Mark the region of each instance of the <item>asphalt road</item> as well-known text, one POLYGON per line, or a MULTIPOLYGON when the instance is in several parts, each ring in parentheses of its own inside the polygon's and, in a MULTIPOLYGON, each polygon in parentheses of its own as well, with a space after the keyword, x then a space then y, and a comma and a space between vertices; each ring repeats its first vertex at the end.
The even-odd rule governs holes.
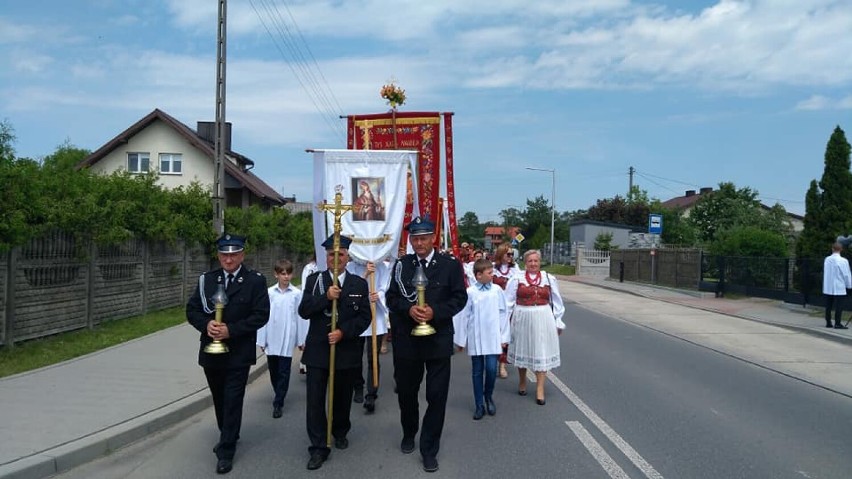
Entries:
MULTIPOLYGON (((852 436, 852 398, 750 362, 749 342, 744 340, 741 352, 701 346, 702 338, 683 339, 623 318, 619 319, 569 304, 566 316, 568 329, 561 339, 563 365, 550 376, 546 406, 536 406, 531 382, 529 397, 517 396, 517 370, 512 370, 508 379, 498 381, 495 399, 498 415, 473 422, 469 359, 465 354, 456 355, 438 474, 423 473, 418 454, 404 455, 397 450, 401 434, 395 397, 392 393, 390 355, 383 356, 383 386, 375 415, 365 415, 359 404, 353 404, 349 450, 332 452, 331 458, 319 471, 304 470, 308 458, 304 410, 304 377, 294 373, 282 419, 271 419, 271 392, 265 376, 250 386, 246 400, 242 434, 233 471, 227 476, 236 478, 279 477, 442 477, 486 478, 505 477, 566 478, 848 478, 852 469, 852 455, 844 453, 852 436)), ((210 450, 217 439, 212 409, 107 457, 57 476, 64 479, 79 478, 99 479, 206 478, 215 476, 215 457, 210 450)))

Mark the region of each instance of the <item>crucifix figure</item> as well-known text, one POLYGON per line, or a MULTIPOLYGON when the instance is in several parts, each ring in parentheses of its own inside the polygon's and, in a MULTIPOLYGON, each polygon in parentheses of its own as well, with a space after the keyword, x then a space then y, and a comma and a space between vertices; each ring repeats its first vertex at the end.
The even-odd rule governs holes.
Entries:
MULTIPOLYGON (((334 203, 330 205, 325 201, 316 207, 323 212, 331 212, 334 218, 333 227, 333 246, 334 256, 332 272, 332 280, 334 286, 338 286, 339 267, 340 239, 342 228, 341 218, 347 212, 352 211, 354 205, 347 205, 342 203, 343 196, 342 191, 343 187, 339 185, 335 187, 335 194, 334 203)), ((331 448, 332 434, 333 406, 334 388, 336 344, 331 344, 329 354, 329 370, 327 396, 327 446, 331 448)), ((337 330, 338 308, 338 302, 335 298, 332 303, 331 331, 337 330)))

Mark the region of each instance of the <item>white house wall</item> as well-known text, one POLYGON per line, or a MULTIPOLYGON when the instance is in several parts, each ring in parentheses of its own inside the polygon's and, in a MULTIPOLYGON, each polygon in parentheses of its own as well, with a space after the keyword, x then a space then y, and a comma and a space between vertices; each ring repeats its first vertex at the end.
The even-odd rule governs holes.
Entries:
POLYGON ((126 171, 127 167, 127 154, 136 152, 143 153, 149 153, 151 170, 159 171, 159 153, 182 154, 182 174, 161 174, 159 178, 159 184, 169 189, 188 185, 195 180, 208 188, 212 187, 214 173, 212 160, 192 145, 181 135, 172 128, 161 121, 157 120, 131 138, 127 144, 121 145, 91 167, 92 171, 108 174, 118 170, 126 171))

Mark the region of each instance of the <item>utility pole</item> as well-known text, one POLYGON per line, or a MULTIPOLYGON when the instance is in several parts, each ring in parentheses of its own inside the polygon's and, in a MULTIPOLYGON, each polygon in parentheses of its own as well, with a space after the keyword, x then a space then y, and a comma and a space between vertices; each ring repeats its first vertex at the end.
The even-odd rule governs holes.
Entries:
POLYGON ((629 185, 627 197, 628 202, 632 202, 633 179, 633 177, 635 170, 631 165, 629 168, 629 185))
POLYGON ((226 204, 225 191, 225 116, 226 80, 226 22, 227 0, 219 0, 217 32, 216 98, 216 107, 214 151, 215 151, 214 166, 213 208, 214 212, 213 223, 214 232, 218 235, 224 234, 224 212, 226 204))

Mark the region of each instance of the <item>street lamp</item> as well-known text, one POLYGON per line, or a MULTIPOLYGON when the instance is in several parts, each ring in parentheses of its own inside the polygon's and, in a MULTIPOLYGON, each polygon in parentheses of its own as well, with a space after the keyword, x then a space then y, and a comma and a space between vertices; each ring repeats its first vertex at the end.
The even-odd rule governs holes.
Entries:
POLYGON ((554 237, 555 215, 555 169, 536 168, 532 167, 526 167, 527 170, 549 172, 552 176, 552 184, 551 207, 551 220, 550 243, 550 264, 553 265, 553 257, 555 246, 554 237))

